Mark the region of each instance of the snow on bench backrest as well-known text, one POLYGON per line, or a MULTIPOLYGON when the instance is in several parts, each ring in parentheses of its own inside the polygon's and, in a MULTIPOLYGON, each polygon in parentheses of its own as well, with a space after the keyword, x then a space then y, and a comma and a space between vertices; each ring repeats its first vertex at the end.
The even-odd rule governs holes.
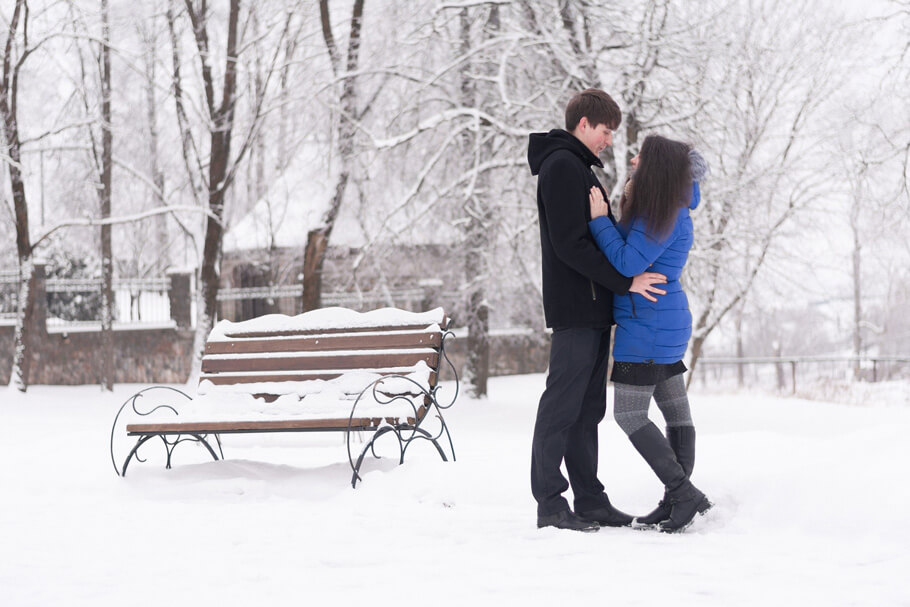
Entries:
POLYGON ((412 382, 427 390, 436 385, 443 331, 449 322, 441 307, 423 314, 388 308, 362 313, 342 308, 326 308, 291 317, 283 315, 269 315, 237 323, 222 321, 213 329, 207 342, 198 392, 202 394, 222 393, 253 394, 272 400, 282 395, 295 395, 300 398, 328 391, 354 395, 380 377, 393 374, 406 376, 411 380, 393 379, 383 383, 383 390, 414 393, 420 391, 412 382))
POLYGON ((448 321, 442 308, 420 313, 410 312, 394 308, 384 308, 362 313, 339 307, 330 307, 316 310, 292 317, 279 314, 272 314, 236 323, 224 320, 219 322, 213 329, 207 341, 224 341, 232 337, 249 337, 295 335, 318 333, 355 332, 385 328, 390 330, 411 327, 443 327, 448 321))

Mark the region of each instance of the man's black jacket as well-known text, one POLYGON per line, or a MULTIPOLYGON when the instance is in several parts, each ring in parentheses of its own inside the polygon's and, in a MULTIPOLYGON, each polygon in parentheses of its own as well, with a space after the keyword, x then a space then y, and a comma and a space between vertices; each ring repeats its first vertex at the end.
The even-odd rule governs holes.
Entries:
POLYGON ((604 191, 592 170, 591 165, 603 166, 600 160, 578 139, 567 131, 555 129, 547 133, 532 133, 529 140, 528 159, 532 174, 538 176, 537 200, 541 235, 544 309, 547 327, 608 327, 613 323, 612 308, 612 293, 626 295, 633 279, 621 275, 608 261, 591 236, 587 223, 590 219, 589 190, 595 185, 604 191))

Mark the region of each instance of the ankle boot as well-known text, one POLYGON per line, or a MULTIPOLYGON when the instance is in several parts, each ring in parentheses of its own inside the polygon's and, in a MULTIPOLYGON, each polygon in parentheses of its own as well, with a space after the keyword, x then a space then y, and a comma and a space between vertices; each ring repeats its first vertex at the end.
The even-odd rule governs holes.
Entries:
MULTIPOLYGON (((669 441, 654 424, 650 422, 629 436, 633 445, 642 456, 665 486, 664 509, 669 505, 669 514, 660 526, 662 531, 680 531, 690 524, 695 515, 708 509, 710 505, 703 493, 692 485, 685 471, 678 461, 669 441)), ((687 460, 694 465, 694 441, 691 441, 692 449, 692 457, 687 460)), ((648 515, 649 519, 663 514, 655 512, 648 515)))
POLYGON ((674 492, 669 492, 668 496, 671 507, 670 518, 659 523, 659 530, 663 532, 682 532, 691 524, 696 515, 706 513, 713 505, 702 492, 689 483, 688 488, 684 487, 674 492))
POLYGON ((619 510, 613 506, 607 497, 605 505, 595 509, 584 511, 576 510, 576 514, 581 518, 598 523, 600 526, 619 527, 630 526, 633 522, 633 517, 619 510))

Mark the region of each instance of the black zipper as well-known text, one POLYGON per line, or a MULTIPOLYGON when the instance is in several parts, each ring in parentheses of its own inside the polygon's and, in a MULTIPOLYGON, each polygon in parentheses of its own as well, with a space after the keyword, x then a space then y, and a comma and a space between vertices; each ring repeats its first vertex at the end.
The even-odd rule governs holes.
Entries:
POLYGON ((629 295, 632 308, 632 316, 633 318, 637 318, 637 313, 635 307, 633 295, 630 293, 629 295))
POLYGON ((592 300, 595 301, 597 300, 596 295, 594 284, 592 280, 589 280, 591 286, 592 296, 592 300))

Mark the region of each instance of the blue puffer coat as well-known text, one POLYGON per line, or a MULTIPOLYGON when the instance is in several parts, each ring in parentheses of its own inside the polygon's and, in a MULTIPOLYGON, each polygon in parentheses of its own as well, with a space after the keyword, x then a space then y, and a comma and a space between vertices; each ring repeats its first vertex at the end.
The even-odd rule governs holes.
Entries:
POLYGON ((693 242, 693 228, 689 209, 695 209, 700 201, 700 190, 697 180, 693 185, 690 204, 679 211, 673 231, 668 237, 659 242, 646 234, 646 223, 638 218, 630 226, 616 225, 609 217, 598 217, 589 222, 589 228, 599 247, 614 267, 625 276, 632 277, 645 271, 656 272, 666 275, 668 284, 659 286, 667 291, 667 295, 657 296, 657 302, 651 302, 638 294, 614 295, 614 319, 617 324, 613 354, 616 361, 670 364, 682 360, 691 334, 692 320, 687 298, 679 280, 693 242))

